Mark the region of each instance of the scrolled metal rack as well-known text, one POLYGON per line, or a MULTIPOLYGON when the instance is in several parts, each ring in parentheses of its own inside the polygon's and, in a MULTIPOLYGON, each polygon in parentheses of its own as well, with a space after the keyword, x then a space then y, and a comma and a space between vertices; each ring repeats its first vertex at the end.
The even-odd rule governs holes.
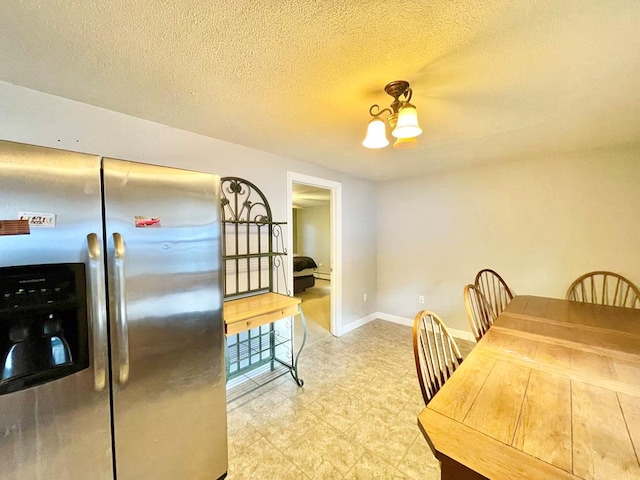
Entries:
POLYGON ((229 299, 269 291, 291 295, 287 284, 286 263, 283 259, 287 255, 282 226, 286 222, 274 222, 270 206, 264 194, 253 183, 238 177, 223 177, 221 181, 222 232, 223 244, 223 262, 225 273, 224 298, 229 299))
MULTIPOLYGON (((273 221, 271 208, 266 198, 257 186, 247 180, 237 177, 223 177, 221 181, 221 197, 224 300, 230 300, 270 292, 292 295, 287 283, 286 258, 287 254, 283 226, 287 223, 273 221)), ((294 353, 292 320, 283 320, 240 333, 227 338, 227 380, 244 375, 251 376, 251 372, 268 367, 273 374, 268 376, 272 380, 289 372, 299 386, 304 385, 298 374, 298 360, 306 339, 306 319, 299 308, 304 334, 298 353, 294 353), (282 373, 276 372, 278 366, 284 367, 282 373)))

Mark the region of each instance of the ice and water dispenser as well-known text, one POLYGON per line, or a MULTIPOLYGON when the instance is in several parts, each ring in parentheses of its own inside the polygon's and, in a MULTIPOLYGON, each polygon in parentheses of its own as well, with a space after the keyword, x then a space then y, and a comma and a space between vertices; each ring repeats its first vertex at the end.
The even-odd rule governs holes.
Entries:
POLYGON ((89 366, 87 309, 86 300, 85 266, 81 263, 56 264, 0 267, 0 395, 9 393, 45 383, 72 374, 89 366))

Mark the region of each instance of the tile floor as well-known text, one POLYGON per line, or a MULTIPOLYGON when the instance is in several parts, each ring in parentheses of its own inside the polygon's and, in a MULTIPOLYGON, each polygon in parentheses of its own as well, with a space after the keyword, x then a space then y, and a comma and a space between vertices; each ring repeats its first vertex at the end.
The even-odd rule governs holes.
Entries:
MULTIPOLYGON (((287 375, 228 405, 229 471, 228 480, 386 479, 411 480, 440 479, 439 466, 417 425, 417 415, 424 406, 417 381, 412 348, 411 327, 376 320, 339 338, 320 333, 311 327, 309 341, 300 358, 299 371, 305 383, 301 389, 287 375)), ((464 356, 473 346, 472 342, 458 341, 464 356)))

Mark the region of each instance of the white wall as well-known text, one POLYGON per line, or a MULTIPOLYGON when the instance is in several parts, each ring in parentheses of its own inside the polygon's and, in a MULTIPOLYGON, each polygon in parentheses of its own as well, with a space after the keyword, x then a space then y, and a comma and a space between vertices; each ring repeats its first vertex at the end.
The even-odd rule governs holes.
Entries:
POLYGON ((80 103, 0 82, 0 139, 166 165, 243 177, 257 184, 269 199, 276 219, 287 219, 286 190, 286 170, 343 183, 343 270, 343 327, 377 311, 410 319, 424 306, 435 310, 454 328, 467 329, 461 291, 480 268, 491 267, 500 272, 516 292, 563 297, 568 284, 581 273, 595 269, 615 270, 640 284, 640 146, 621 148, 569 156, 539 157, 480 168, 470 168, 401 181, 388 182, 377 185, 317 166, 244 147, 80 103), (418 294, 426 297, 425 305, 417 304, 418 294), (368 293, 368 302, 363 302, 363 293, 368 293))
POLYGON ((298 254, 312 257, 318 265, 318 274, 331 275, 331 257, 330 252, 331 242, 330 205, 324 205, 322 206, 306 207, 297 210, 297 226, 298 254))
POLYGON ((363 304, 361 288, 374 292, 376 283, 375 237, 369 233, 375 231, 375 205, 373 201, 363 203, 362 198, 374 199, 375 188, 372 183, 317 166, 203 136, 59 97, 0 82, 0 139, 149 163, 179 167, 228 176, 242 177, 256 184, 268 198, 275 220, 287 221, 287 170, 342 183, 343 201, 343 294, 341 299, 343 312, 342 325, 346 326, 375 311, 375 301, 363 304), (362 259, 362 251, 370 253, 362 259))
POLYGON ((383 183, 378 186, 378 311, 410 319, 422 308, 434 309, 453 328, 468 330, 463 301, 463 286, 472 282, 477 271, 488 266, 499 272, 516 293, 563 298, 570 283, 582 273, 599 269, 616 271, 640 285, 640 145, 570 155, 537 156, 530 159, 436 174, 421 178, 383 183), (424 306, 417 302, 418 294, 426 296, 424 306))

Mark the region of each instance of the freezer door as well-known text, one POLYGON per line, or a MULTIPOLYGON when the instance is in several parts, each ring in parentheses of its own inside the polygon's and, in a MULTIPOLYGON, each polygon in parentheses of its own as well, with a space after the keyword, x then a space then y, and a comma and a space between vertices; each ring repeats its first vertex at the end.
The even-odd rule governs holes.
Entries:
POLYGON ((118 480, 164 479, 216 480, 227 472, 226 404, 220 269, 219 178, 212 175, 104 158, 103 164, 110 307, 110 322, 113 380, 113 402, 115 461, 118 480))
MULTIPOLYGON (((4 480, 90 479, 113 480, 110 409, 106 367, 107 349, 106 335, 101 345, 93 343, 94 336, 104 332, 97 324, 102 317, 106 328, 106 308, 101 312, 96 311, 101 300, 104 304, 104 288, 105 274, 99 256, 101 252, 102 224, 100 161, 98 157, 8 142, 0 142, 0 230, 0 267, 47 264, 84 264, 88 295, 86 309, 90 313, 88 327, 84 332, 85 341, 89 341, 89 366, 69 375, 32 387, 0 395, 0 477, 4 480), (33 219, 27 234, 14 234, 26 228, 14 228, 19 216, 33 219), (93 234, 91 258, 88 237, 93 234)), ((16 308, 20 318, 10 312, 11 302, 3 301, 4 311, 0 311, 0 343, 3 377, 14 366, 8 352, 18 340, 6 322, 35 322, 32 308, 16 308)), ((8 290, 0 293, 10 299, 15 293, 15 282, 3 278, 0 282, 8 290)), ((41 285, 37 274, 25 277, 25 285, 41 285)), ((41 342, 37 332, 31 332, 32 339, 41 342)), ((29 286, 27 295, 31 295, 33 287, 29 286)), ((19 299, 22 306, 29 299, 19 299)), ((3 272, 17 270, 3 268, 3 272)))

